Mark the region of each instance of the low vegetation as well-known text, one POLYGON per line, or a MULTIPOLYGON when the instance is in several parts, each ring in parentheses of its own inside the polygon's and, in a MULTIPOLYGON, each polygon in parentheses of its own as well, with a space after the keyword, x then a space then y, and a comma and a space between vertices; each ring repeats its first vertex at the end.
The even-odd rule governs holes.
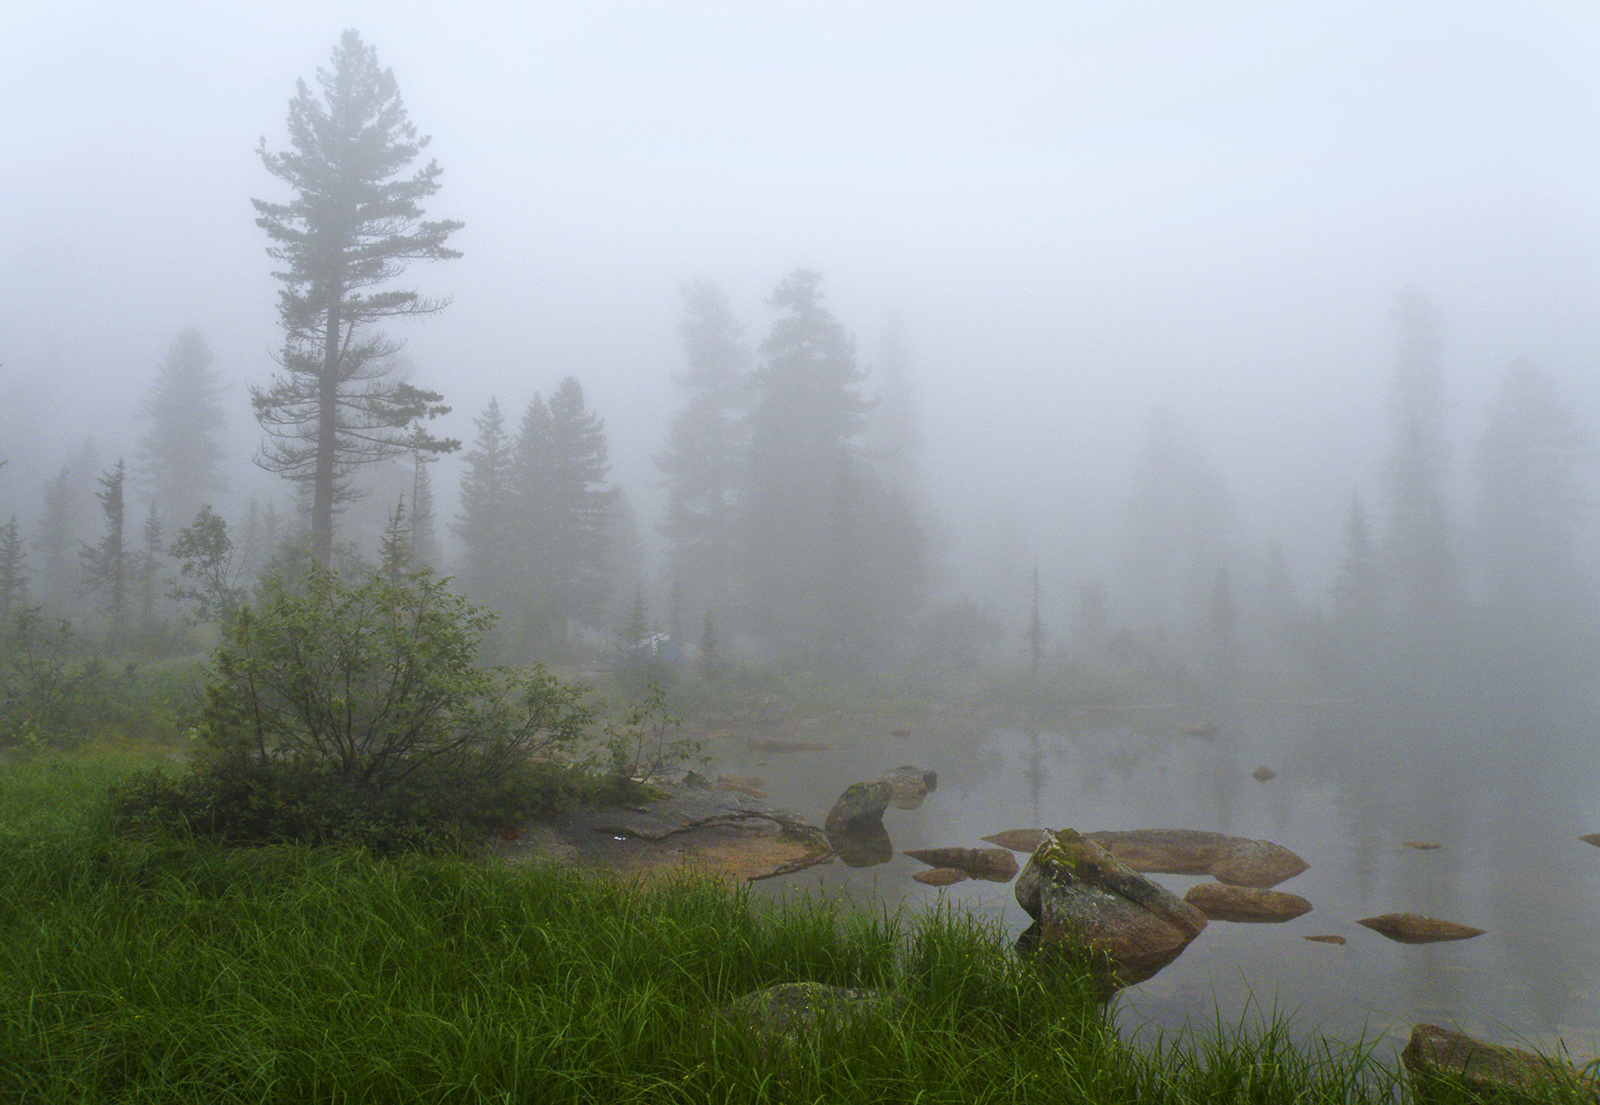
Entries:
POLYGON ((547 866, 509 870, 436 854, 384 857, 362 848, 293 845, 230 849, 205 841, 134 841, 112 834, 100 800, 107 782, 138 764, 77 756, 10 762, 0 775, 0 1099, 45 1102, 309 1102, 324 1101, 751 1102, 1382 1101, 1394 1091, 1393 1077, 1361 1052, 1293 1047, 1281 1031, 1136 1051, 1122 1044, 1076 975, 1040 975, 1011 956, 1006 934, 964 915, 940 910, 917 915, 814 900, 766 906, 720 884, 687 879, 646 888, 547 866), (757 1025, 720 1015, 730 1001, 766 985, 801 980, 894 993, 894 1011, 826 1027, 779 1046, 757 1025))

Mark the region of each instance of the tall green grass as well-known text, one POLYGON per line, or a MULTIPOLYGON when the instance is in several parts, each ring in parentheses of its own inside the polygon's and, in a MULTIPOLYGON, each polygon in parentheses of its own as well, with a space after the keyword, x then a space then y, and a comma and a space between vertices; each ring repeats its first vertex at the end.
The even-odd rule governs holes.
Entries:
POLYGON ((1015 960, 1003 931, 953 911, 890 912, 815 900, 765 906, 719 883, 692 879, 631 885, 548 866, 506 870, 443 857, 378 858, 360 851, 290 847, 226 850, 169 842, 123 842, 106 835, 92 798, 120 769, 61 761, 0 768, 0 1100, 40 1102, 1043 1102, 1384 1101, 1395 1093, 1395 1077, 1362 1052, 1302 1050, 1277 1031, 1136 1049, 1121 1042, 1078 975, 1038 971, 1015 960), (884 1013, 822 1025, 785 1045, 720 1011, 737 996, 772 984, 799 980, 883 990, 897 999, 884 1013))

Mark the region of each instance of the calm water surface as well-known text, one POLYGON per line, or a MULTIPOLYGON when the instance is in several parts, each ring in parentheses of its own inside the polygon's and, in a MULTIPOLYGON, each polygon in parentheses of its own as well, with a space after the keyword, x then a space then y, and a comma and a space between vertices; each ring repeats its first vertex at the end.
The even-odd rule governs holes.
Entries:
MULTIPOLYGON (((897 850, 892 861, 866 869, 833 864, 758 886, 763 894, 818 892, 889 903, 950 901, 1002 922, 1014 935, 1028 924, 1009 885, 972 881, 934 890, 910 879, 923 866, 900 852, 935 846, 983 846, 980 837, 1011 828, 1186 828, 1275 841, 1302 855, 1311 868, 1277 887, 1311 900, 1313 911, 1281 925, 1212 922, 1170 967, 1117 998, 1116 1018, 1126 1033, 1151 1033, 1280 1014, 1298 1030, 1348 1040, 1403 1040, 1417 1021, 1454 1026, 1481 1038, 1552 1050, 1560 1039, 1580 1062, 1600 1053, 1600 850, 1576 839, 1600 828, 1593 773, 1539 753, 1540 734, 1426 734, 1304 706, 1242 710, 1211 741, 1181 734, 1195 719, 1158 708, 1073 732, 994 730, 956 740, 841 733, 831 753, 778 754, 735 751, 720 767, 762 774, 772 801, 820 821, 844 786, 907 762, 939 772, 939 789, 916 811, 889 810, 883 819, 897 850), (1401 910, 1466 923, 1487 930, 1477 939, 1422 945, 1399 945, 1354 923, 1357 918, 1401 910), (1341 934, 1344 947, 1303 940, 1313 934, 1341 934), (1263 764, 1279 774, 1260 784, 1249 773, 1263 764), (1411 850, 1404 841, 1437 842, 1435 850, 1411 850)), ((1205 876, 1152 875, 1179 895, 1205 876)))

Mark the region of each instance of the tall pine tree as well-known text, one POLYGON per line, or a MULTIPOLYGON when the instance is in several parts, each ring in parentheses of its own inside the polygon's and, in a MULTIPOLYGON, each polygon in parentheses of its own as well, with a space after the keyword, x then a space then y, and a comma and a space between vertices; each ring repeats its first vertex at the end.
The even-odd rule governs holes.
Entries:
POLYGON ((497 399, 491 398, 482 415, 475 419, 477 436, 465 457, 466 469, 460 487, 460 510, 450 528, 463 544, 464 556, 461 572, 466 589, 478 601, 505 610, 506 574, 510 567, 511 485, 512 448, 497 399))
POLYGON ((318 71, 319 96, 300 80, 288 116, 290 150, 273 154, 263 142, 259 152, 266 169, 293 189, 297 197, 287 204, 252 200, 271 242, 268 255, 283 263, 278 313, 285 338, 280 358, 283 373, 267 388, 252 388, 252 403, 269 439, 257 462, 310 488, 311 549, 317 563, 331 561, 336 504, 357 494, 350 477, 357 468, 417 447, 450 452, 459 442, 431 438, 419 429, 422 421, 447 412, 439 395, 393 379, 391 369, 400 345, 373 328, 385 319, 436 313, 449 301, 424 298, 417 291, 385 289, 412 260, 440 260, 461 256, 445 244, 461 222, 425 220, 421 202, 438 192, 441 170, 435 161, 405 175, 429 143, 411 124, 393 75, 354 30, 346 30, 334 51, 330 68, 318 71))

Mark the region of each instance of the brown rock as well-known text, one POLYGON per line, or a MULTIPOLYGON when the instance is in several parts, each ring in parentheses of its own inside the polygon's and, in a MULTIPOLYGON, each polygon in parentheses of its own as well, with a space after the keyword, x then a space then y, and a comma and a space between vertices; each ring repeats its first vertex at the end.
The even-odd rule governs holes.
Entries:
POLYGON ((1313 907, 1306 899, 1297 895, 1265 889, 1232 886, 1219 883, 1202 883, 1190 888, 1183 898, 1211 919, 1238 922, 1283 922, 1310 911, 1313 907))
POLYGON ((894 787, 888 780, 879 779, 871 781, 855 783, 846 788, 831 810, 825 823, 826 830, 831 834, 838 833, 844 834, 881 829, 881 817, 894 796, 894 787))
POLYGON ((1303 937, 1305 940, 1342 946, 1346 944, 1346 938, 1340 935, 1323 934, 1325 935, 1308 935, 1303 937))
POLYGON ((719 781, 715 789, 722 791, 742 794, 757 798, 766 798, 765 794, 754 787, 730 782, 719 781))
POLYGON ((728 785, 753 789, 759 789, 764 786, 765 781, 762 777, 731 774, 719 774, 717 781, 719 785, 728 785))
MULTIPOLYGON (((1235 885, 1267 888, 1303 872, 1309 867, 1304 860, 1280 845, 1194 830, 1144 829, 1094 832, 1082 834, 1110 852, 1116 859, 1136 871, 1178 874, 1209 874, 1218 881, 1235 885)), ((997 838, 984 838, 998 843, 997 838)))
POLYGON ((1238 886, 1268 888, 1299 874, 1310 866, 1296 854, 1281 846, 1267 841, 1246 840, 1230 847, 1210 868, 1210 873, 1217 881, 1238 886))
POLYGON ((1003 848, 981 849, 949 847, 906 851, 905 854, 935 868, 954 868, 988 881, 1008 882, 1017 875, 1019 868, 1012 852, 1003 848))
POLYGON ((890 802, 898 809, 916 809, 921 805, 926 795, 937 788, 937 774, 932 771, 925 771, 910 765, 902 765, 880 777, 889 782, 895 790, 890 802))
POLYGON ((1600 833, 1591 833, 1580 837, 1579 839, 1584 842, 1596 846, 1600 846, 1600 833))
POLYGON ((1037 829, 1019 829, 1005 831, 980 838, 985 842, 992 843, 1015 852, 1026 852, 1031 854, 1042 842, 1044 831, 1037 829))
POLYGON ((1436 843, 1413 841, 1404 841, 1402 846, 1416 850, 1430 850, 1437 849, 1441 846, 1436 843))
POLYGON ((1407 913, 1391 913, 1360 920, 1356 922, 1393 940, 1404 943, 1424 943, 1465 939, 1483 934, 1484 930, 1469 926, 1407 913))
POLYGON ((951 867, 937 867, 930 870, 920 871, 913 874, 912 878, 920 883, 933 886, 944 886, 967 880, 969 876, 965 871, 951 867))
POLYGON ((1600 1092, 1600 1084, 1569 1065, 1530 1052, 1480 1041, 1459 1033, 1433 1025, 1416 1025, 1401 1056, 1402 1063, 1411 1074, 1415 1099, 1421 1102, 1462 1100, 1464 1089, 1471 1099, 1485 1099, 1500 1102, 1537 1102, 1568 1099, 1562 1090, 1575 1091, 1573 1098, 1594 1100, 1600 1092))
POLYGON ((1259 782, 1265 782, 1277 777, 1277 773, 1273 770, 1262 765, 1256 768, 1251 774, 1254 779, 1259 782))
POLYGON ((1020 905, 1038 921, 1037 948, 1053 946, 1092 952, 1096 957, 1095 970, 1103 988, 1109 991, 1147 979, 1173 960, 1206 925, 1206 918, 1198 910, 1116 860, 1108 851, 1074 830, 1046 834, 1017 881, 1015 890, 1020 905))
POLYGON ((1220 731, 1218 726, 1213 724, 1196 726, 1186 726, 1179 730, 1182 735, 1209 740, 1213 740, 1218 736, 1220 731))

